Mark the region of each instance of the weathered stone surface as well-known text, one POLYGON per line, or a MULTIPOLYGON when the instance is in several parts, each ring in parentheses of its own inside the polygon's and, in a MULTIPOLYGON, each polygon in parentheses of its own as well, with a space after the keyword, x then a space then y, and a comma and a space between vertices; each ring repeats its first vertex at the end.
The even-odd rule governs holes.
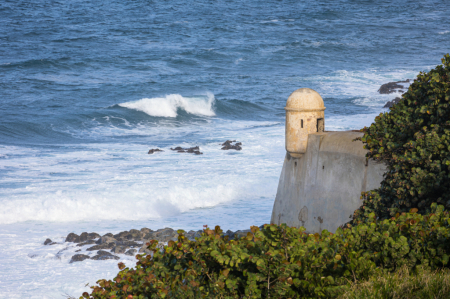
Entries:
POLYGON ((96 244, 96 241, 92 240, 87 240, 87 241, 82 243, 78 243, 77 246, 81 247, 82 246, 94 244, 96 244))
POLYGON ((73 233, 69 233, 65 240, 65 242, 71 242, 78 243, 80 242, 80 238, 77 234, 73 233))
POLYGON ((124 255, 134 256, 137 252, 137 250, 135 249, 130 249, 124 253, 126 254, 124 255))
POLYGON ((113 249, 111 248, 115 247, 115 243, 102 243, 86 249, 87 251, 91 251, 103 249, 113 249))
POLYGON ((386 164, 371 160, 366 161, 366 152, 361 141, 354 141, 357 137, 362 137, 364 133, 348 131, 330 132, 308 134, 307 151, 301 158, 294 158, 287 152, 280 178, 276 197, 272 212, 271 224, 285 224, 292 227, 305 227, 307 233, 319 233, 325 229, 334 233, 337 228, 349 221, 349 216, 363 204, 360 198, 361 192, 375 189, 379 187, 386 169, 386 164))
POLYGON ((73 256, 72 257, 69 263, 78 262, 82 261, 86 259, 87 259, 91 258, 87 255, 81 254, 77 254, 73 256))
POLYGON ((100 239, 96 241, 96 244, 110 243, 118 241, 114 238, 109 236, 104 236, 100 238, 98 238, 100 239))
POLYGON ((125 253, 125 252, 129 247, 130 246, 122 245, 117 245, 110 251, 117 254, 120 254, 125 253))
POLYGON ((106 236, 113 237, 115 236, 111 233, 108 233, 103 236, 106 236))
POLYGON ((97 260, 101 260, 114 259, 116 260, 121 259, 117 256, 113 255, 109 252, 101 250, 100 250, 96 253, 98 254, 94 256, 90 259, 97 260))
POLYGON ((52 241, 52 240, 48 238, 44 241, 43 245, 48 245, 53 242, 52 241))
POLYGON ((397 97, 391 101, 389 101, 385 104, 383 108, 390 108, 394 106, 396 104, 402 100, 400 97, 397 97))
POLYGON ((150 149, 148 152, 148 154, 152 154, 156 152, 163 152, 163 150, 157 149, 150 149))
POLYGON ((140 231, 144 234, 150 233, 153 231, 151 229, 147 228, 142 228, 140 231))

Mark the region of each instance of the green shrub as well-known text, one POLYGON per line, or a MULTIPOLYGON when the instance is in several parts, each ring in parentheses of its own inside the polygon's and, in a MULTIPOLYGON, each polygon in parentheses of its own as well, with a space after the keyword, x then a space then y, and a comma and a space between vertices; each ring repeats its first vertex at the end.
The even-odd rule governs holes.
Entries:
POLYGON ((374 275, 367 281, 352 283, 347 291, 338 298, 343 299, 383 299, 387 298, 404 299, 427 299, 431 298, 438 299, 445 299, 450 298, 450 273, 448 269, 435 271, 425 270, 420 267, 412 273, 407 267, 402 267, 398 272, 379 275, 374 275))
POLYGON ((384 161, 388 167, 380 188, 364 194, 365 199, 363 207, 355 212, 354 219, 358 220, 362 217, 373 212, 379 217, 388 218, 399 212, 408 211, 412 208, 417 208, 422 215, 428 213, 431 203, 436 202, 450 209, 450 57, 448 53, 442 60, 442 64, 428 72, 419 74, 416 80, 412 83, 400 102, 392 107, 388 113, 380 114, 371 126, 363 129, 365 134, 362 138, 365 148, 369 150, 367 158, 384 161))
POLYGON ((422 216, 414 210, 383 221, 377 221, 373 213, 366 221, 354 227, 350 225, 345 229, 339 228, 335 234, 324 231, 320 234, 305 234, 303 228, 292 228, 285 225, 267 225, 261 230, 253 226, 247 236, 238 240, 230 240, 223 236, 221 229, 217 227, 213 230, 205 229, 201 237, 194 241, 188 241, 180 230, 178 242, 172 241, 161 249, 156 241, 150 241, 149 248, 154 255, 137 255, 138 261, 134 269, 124 268, 124 264, 119 264, 121 271, 113 280, 100 280, 90 295, 85 293, 84 298, 131 298, 323 298, 337 297, 345 291, 349 281, 367 280, 373 273, 393 271, 404 266, 413 270, 419 265, 427 269, 435 269, 447 265, 450 252, 450 240, 449 213, 443 211, 443 206, 432 205, 433 214, 422 216))

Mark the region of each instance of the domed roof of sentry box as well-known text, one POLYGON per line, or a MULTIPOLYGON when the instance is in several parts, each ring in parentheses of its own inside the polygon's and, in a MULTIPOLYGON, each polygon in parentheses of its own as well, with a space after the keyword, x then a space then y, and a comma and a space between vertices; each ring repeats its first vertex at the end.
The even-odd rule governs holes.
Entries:
POLYGON ((322 97, 317 92, 312 89, 308 88, 301 88, 294 91, 289 97, 286 104, 285 110, 302 111, 321 111, 325 110, 324 103, 322 97))

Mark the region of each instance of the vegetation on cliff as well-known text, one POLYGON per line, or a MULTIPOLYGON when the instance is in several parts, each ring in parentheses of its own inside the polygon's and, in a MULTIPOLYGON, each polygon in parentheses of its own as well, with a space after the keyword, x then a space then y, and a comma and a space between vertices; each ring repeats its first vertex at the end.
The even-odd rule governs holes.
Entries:
POLYGON ((448 263, 450 252, 450 214, 441 206, 434 204, 430 215, 424 216, 419 214, 414 210, 383 221, 377 221, 374 214, 370 215, 365 222, 354 227, 350 225, 345 229, 339 228, 334 234, 324 231, 320 234, 305 234, 303 228, 292 228, 285 225, 267 225, 261 230, 257 227, 252 227, 252 231, 247 236, 237 240, 229 240, 218 226, 213 230, 207 228, 197 241, 189 241, 180 230, 178 242, 171 242, 161 250, 157 241, 152 241, 148 246, 154 255, 137 255, 138 261, 135 268, 124 268, 124 264, 119 264, 120 272, 113 280, 100 280, 91 294, 83 294, 84 298, 269 298, 327 298, 341 296, 348 288, 348 282, 366 281, 372 276, 403 269, 414 272, 423 269, 438 269, 448 263))
POLYGON ((446 54, 442 60, 442 64, 428 72, 420 73, 403 96, 401 101, 392 107, 389 112, 379 115, 371 126, 363 129, 365 134, 362 138, 365 148, 369 150, 368 158, 382 161, 387 164, 387 170, 380 188, 363 194, 365 201, 361 209, 357 210, 354 217, 356 221, 373 212, 382 219, 389 218, 399 212, 405 212, 416 207, 421 214, 429 213, 431 203, 436 202, 450 209, 450 55, 446 54))

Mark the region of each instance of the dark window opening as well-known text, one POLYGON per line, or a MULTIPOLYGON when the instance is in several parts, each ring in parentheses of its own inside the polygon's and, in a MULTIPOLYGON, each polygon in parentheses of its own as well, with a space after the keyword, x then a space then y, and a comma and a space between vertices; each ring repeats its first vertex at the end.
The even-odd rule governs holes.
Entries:
POLYGON ((324 132, 324 119, 322 118, 318 119, 317 120, 317 132, 324 132))
POLYGON ((301 128, 303 128, 303 118, 301 121, 301 128))

